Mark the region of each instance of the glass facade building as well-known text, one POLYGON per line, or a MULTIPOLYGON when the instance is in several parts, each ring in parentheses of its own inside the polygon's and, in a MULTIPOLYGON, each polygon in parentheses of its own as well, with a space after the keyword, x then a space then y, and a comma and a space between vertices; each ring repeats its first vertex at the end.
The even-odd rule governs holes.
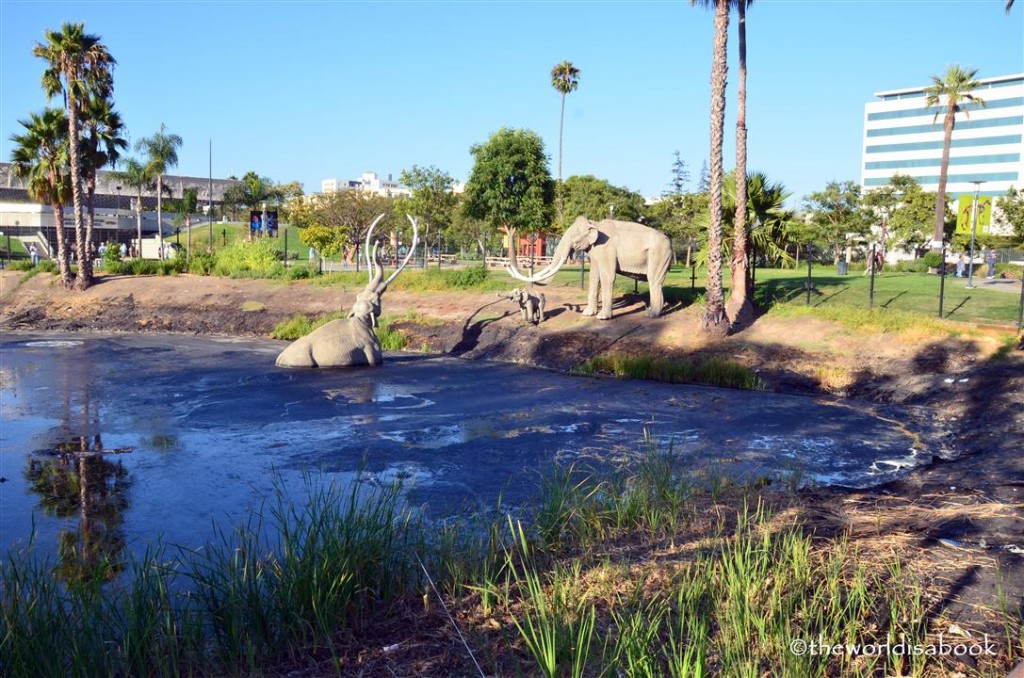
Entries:
MULTIPOLYGON (((1009 187, 1024 188, 1024 73, 990 78, 978 78, 981 85, 971 93, 985 101, 986 106, 966 102, 957 114, 950 150, 947 184, 948 199, 953 200, 961 193, 974 193, 974 181, 984 181, 981 190, 986 195, 1004 195, 1009 187)), ((865 104, 862 151, 861 184, 865 191, 888 184, 895 173, 914 177, 925 190, 936 190, 939 177, 943 140, 944 104, 927 108, 925 104, 925 86, 876 93, 877 100, 865 104)))

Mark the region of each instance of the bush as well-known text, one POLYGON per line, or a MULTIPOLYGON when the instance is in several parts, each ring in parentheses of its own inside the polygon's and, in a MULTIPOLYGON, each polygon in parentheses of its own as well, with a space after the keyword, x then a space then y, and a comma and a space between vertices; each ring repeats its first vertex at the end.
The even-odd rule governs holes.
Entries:
POLYGON ((895 269, 898 272, 904 272, 921 273, 926 272, 928 267, 924 259, 916 259, 912 260, 902 261, 896 264, 895 269))
POLYGON ((198 253, 192 255, 188 262, 187 269, 189 273, 208 276, 212 274, 216 264, 216 258, 213 254, 205 253, 198 253))
POLYGON ((229 277, 279 277, 283 268, 280 259, 276 241, 268 238, 251 241, 238 240, 233 242, 217 253, 213 273, 229 277))
POLYGON ((303 265, 286 269, 284 276, 286 279, 291 280, 307 279, 315 277, 317 274, 317 268, 313 266, 303 265))
POLYGON ((923 261, 925 268, 937 268, 941 265, 943 261, 941 253, 932 251, 924 254, 923 261))

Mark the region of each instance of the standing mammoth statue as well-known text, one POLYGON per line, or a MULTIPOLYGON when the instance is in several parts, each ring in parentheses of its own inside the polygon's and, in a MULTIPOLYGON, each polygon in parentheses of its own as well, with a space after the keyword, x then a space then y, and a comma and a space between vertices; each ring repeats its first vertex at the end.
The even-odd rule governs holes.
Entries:
POLYGON ((390 277, 384 281, 378 243, 374 243, 371 254, 370 242, 376 226, 385 215, 381 213, 371 225, 367 233, 364 249, 369 277, 368 285, 358 294, 348 317, 331 321, 289 345, 277 358, 276 365, 280 367, 346 367, 358 365, 378 365, 382 363, 382 348, 374 330, 381 311, 381 296, 390 284, 409 262, 418 243, 418 225, 415 219, 409 217, 413 230, 413 240, 406 256, 390 277))
POLYGON ((587 303, 582 315, 596 315, 599 320, 612 318, 612 302, 615 274, 649 282, 650 302, 647 313, 651 318, 660 316, 664 305, 663 284, 672 260, 670 240, 664 233, 638 223, 612 220, 592 221, 580 215, 565 232, 555 251, 550 265, 533 276, 526 276, 517 267, 516 258, 512 256, 506 270, 513 277, 527 283, 541 282, 553 276, 574 252, 587 251, 592 264, 587 303), (600 291, 600 311, 598 296, 600 291))

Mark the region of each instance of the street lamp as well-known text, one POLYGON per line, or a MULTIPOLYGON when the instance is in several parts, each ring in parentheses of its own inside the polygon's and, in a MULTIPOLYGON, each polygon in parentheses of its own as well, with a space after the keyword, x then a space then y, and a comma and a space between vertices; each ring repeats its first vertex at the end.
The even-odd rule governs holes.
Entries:
POLYGON ((117 204, 118 216, 120 219, 120 214, 122 207, 121 196, 122 186, 119 185, 114 188, 117 192, 118 198, 117 204))
POLYGON ((970 246, 970 259, 968 263, 968 281, 965 287, 968 289, 974 289, 973 280, 973 268, 975 253, 975 242, 978 211, 978 203, 980 186, 985 181, 973 181, 975 188, 972 213, 972 224, 970 246))

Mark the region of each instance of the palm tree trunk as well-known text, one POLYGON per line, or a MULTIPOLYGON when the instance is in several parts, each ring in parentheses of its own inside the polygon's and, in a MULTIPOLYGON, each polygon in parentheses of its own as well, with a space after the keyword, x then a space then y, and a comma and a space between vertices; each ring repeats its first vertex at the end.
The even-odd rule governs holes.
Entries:
POLYGON ((79 138, 78 123, 78 105, 73 90, 68 93, 69 127, 69 138, 68 143, 70 159, 70 172, 71 176, 77 257, 79 266, 75 284, 76 289, 81 290, 87 289, 91 282, 87 260, 90 255, 89 244, 86 240, 83 220, 82 199, 82 183, 78 142, 79 138))
POLYGON ((563 145, 564 111, 566 95, 563 91, 562 95, 559 135, 558 183, 556 197, 557 224, 560 231, 563 229, 563 208, 562 161, 563 145))
POLYGON ((714 47, 711 77, 711 115, 710 196, 709 203, 710 219, 708 239, 708 277, 705 312, 702 323, 703 332, 713 336, 724 336, 728 330, 724 306, 722 274, 722 225, 723 147, 727 70, 727 41, 729 17, 729 0, 716 0, 714 47))
POLYGON ((139 187, 136 206, 137 228, 137 246, 136 255, 140 260, 142 257, 142 191, 139 187))
POLYGON ((935 243, 941 243, 944 239, 945 212, 946 206, 946 191, 951 140, 955 122, 955 105, 950 105, 945 116, 943 128, 944 129, 943 148, 940 166, 940 174, 936 199, 935 226, 933 236, 933 248, 939 247, 935 243))
POLYGON ((736 131, 736 165, 735 169, 736 207, 734 221, 733 254, 730 267, 732 284, 728 308, 729 321, 734 325, 748 322, 754 313, 750 298, 749 261, 748 252, 749 246, 746 220, 747 212, 747 130, 745 122, 746 106, 746 47, 745 10, 746 0, 738 0, 738 37, 739 59, 738 100, 736 131))
MULTIPOLYGON (((157 174, 157 231, 158 255, 158 259, 163 259, 162 218, 162 174, 157 174)), ((140 243, 140 251, 141 249, 141 241, 140 243)))
POLYGON ((66 289, 71 289, 72 283, 69 256, 67 249, 66 236, 64 224, 64 213, 63 206, 59 203, 53 203, 52 208, 54 215, 55 225, 55 229, 57 240, 57 258, 61 282, 62 286, 66 289))
MULTIPOLYGON (((94 228, 94 217, 95 177, 92 176, 88 178, 86 186, 86 219, 85 238, 87 243, 91 245, 92 241, 94 228)), ((93 261, 91 254, 91 247, 87 246, 90 251, 88 257, 80 263, 80 270, 84 269, 89 280, 94 278, 93 261)))

